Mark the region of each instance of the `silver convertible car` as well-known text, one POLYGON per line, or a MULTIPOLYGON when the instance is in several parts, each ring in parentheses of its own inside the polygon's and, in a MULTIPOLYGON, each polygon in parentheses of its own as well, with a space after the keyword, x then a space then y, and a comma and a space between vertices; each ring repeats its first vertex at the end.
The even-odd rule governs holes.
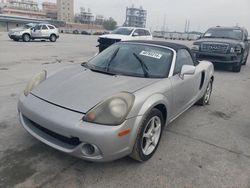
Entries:
POLYGON ((18 103, 18 108, 21 124, 29 133, 42 142, 60 151, 91 161, 111 161, 128 155, 139 161, 145 161, 151 158, 158 147, 164 127, 174 120, 186 110, 196 103, 202 105, 208 105, 212 89, 214 69, 212 64, 207 61, 196 61, 186 46, 170 43, 155 41, 132 41, 116 43, 85 63, 67 68, 47 78, 47 72, 43 71, 35 76, 28 84, 18 103))

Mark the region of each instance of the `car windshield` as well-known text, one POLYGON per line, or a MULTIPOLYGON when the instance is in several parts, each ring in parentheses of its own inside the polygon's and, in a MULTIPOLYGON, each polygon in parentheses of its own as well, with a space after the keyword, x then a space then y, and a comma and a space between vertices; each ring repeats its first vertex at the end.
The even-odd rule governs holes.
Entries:
POLYGON ((173 53, 170 49, 143 44, 127 43, 116 43, 99 54, 84 65, 94 71, 110 74, 117 74, 130 76, 152 78, 164 78, 168 76, 173 57, 173 53))
POLYGON ((209 29, 204 35, 205 38, 226 38, 238 40, 242 40, 243 36, 243 34, 241 30, 239 29, 226 29, 219 28, 215 29, 209 29))
POLYGON ((36 25, 34 24, 27 24, 23 26, 24 29, 28 29, 34 27, 36 25))
POLYGON ((113 34, 128 35, 130 35, 132 33, 133 29, 131 28, 118 28, 111 33, 113 34))

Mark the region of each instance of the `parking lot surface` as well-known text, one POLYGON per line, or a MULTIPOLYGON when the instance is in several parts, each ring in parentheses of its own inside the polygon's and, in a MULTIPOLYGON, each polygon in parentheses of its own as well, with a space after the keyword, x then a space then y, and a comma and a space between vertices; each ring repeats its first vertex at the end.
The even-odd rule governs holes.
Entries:
MULTIPOLYGON (((164 132, 158 149, 152 159, 144 163, 137 163, 128 157, 108 163, 90 163, 55 150, 41 143, 27 133, 21 126, 18 120, 17 107, 18 96, 22 93, 27 81, 37 72, 43 69, 55 71, 67 66, 78 66, 96 53, 97 36, 61 35, 57 43, 45 42, 33 42, 27 43, 10 41, 5 33, 0 33, 0 187, 92 187, 176 187, 250 187, 250 98, 250 59, 240 73, 233 73, 220 67, 216 69, 214 86, 210 105, 205 107, 194 106, 167 127, 164 132)), ((191 42, 182 41, 182 43, 190 46, 191 42)))

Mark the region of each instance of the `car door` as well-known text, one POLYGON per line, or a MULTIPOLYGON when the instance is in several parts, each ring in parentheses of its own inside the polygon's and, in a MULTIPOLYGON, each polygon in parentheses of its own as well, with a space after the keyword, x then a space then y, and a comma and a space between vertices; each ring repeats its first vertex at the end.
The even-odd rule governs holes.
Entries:
POLYGON ((41 25, 36 25, 32 31, 31 32, 31 36, 34 38, 39 38, 37 37, 41 36, 41 25))
POLYGON ((195 66, 195 63, 189 51, 185 49, 181 49, 177 51, 176 65, 175 63, 174 73, 172 77, 170 77, 171 82, 172 84, 174 100, 174 105, 173 109, 174 115, 175 116, 181 113, 189 107, 190 107, 190 105, 194 103, 200 90, 201 74, 197 68, 196 69, 194 74, 192 75, 186 75, 182 76, 180 75, 181 71, 183 65, 190 65, 195 66))
POLYGON ((49 35, 49 30, 47 26, 46 25, 42 25, 41 32, 41 37, 44 38, 48 37, 49 35))

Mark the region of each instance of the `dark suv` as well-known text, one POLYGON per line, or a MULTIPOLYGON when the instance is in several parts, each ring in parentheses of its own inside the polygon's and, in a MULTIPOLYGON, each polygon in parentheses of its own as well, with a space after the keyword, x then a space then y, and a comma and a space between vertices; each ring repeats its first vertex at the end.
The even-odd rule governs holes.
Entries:
POLYGON ((192 49, 196 58, 199 60, 206 60, 210 61, 214 63, 219 63, 232 66, 234 72, 240 72, 241 66, 246 64, 249 52, 249 46, 248 33, 246 29, 238 27, 220 27, 219 26, 208 29, 202 37, 194 42, 192 49))

